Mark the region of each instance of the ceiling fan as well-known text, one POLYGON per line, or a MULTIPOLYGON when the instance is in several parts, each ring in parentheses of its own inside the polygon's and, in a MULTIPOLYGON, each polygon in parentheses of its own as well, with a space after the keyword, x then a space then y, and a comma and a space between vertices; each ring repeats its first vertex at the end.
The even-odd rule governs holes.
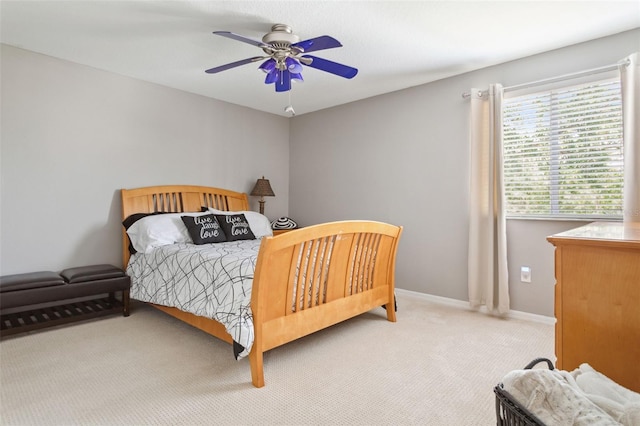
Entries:
POLYGON ((291 80, 302 80, 302 64, 317 69, 349 79, 353 78, 359 71, 355 68, 306 54, 308 53, 342 46, 340 42, 329 36, 325 35, 299 42, 299 37, 293 33, 290 26, 283 24, 274 24, 269 33, 265 34, 261 41, 226 31, 213 31, 214 34, 257 46, 263 50, 266 56, 256 56, 205 70, 206 73, 216 73, 250 63, 266 59, 258 68, 267 74, 264 84, 274 84, 276 92, 283 92, 291 90, 291 80))

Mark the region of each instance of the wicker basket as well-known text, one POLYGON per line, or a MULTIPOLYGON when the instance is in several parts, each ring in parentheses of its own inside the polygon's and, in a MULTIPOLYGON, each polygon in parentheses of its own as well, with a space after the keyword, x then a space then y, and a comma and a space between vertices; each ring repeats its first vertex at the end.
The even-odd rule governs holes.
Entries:
MULTIPOLYGON (((545 426, 545 424, 512 397, 504 388, 502 382, 494 387, 494 392, 496 396, 496 417, 498 426, 545 426)), ((539 363, 546 362, 550 370, 554 369, 553 363, 549 359, 543 358, 536 358, 524 367, 524 369, 530 369, 539 363)))

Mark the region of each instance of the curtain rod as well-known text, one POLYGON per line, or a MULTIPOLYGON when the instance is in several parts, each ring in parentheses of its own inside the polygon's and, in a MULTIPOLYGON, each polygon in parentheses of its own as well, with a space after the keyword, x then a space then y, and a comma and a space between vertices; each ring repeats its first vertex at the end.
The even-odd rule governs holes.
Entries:
MULTIPOLYGON (((504 92, 513 90, 526 88, 538 85, 561 81, 572 78, 576 78, 590 75, 613 70, 617 69, 620 65, 627 66, 630 64, 631 60, 627 59, 622 62, 601 67, 586 70, 577 72, 535 81, 506 87, 503 88, 504 92)), ((462 92, 462 97, 466 99, 471 96, 471 92, 462 92)), ((479 96, 486 94, 488 90, 484 90, 480 92, 479 96)))

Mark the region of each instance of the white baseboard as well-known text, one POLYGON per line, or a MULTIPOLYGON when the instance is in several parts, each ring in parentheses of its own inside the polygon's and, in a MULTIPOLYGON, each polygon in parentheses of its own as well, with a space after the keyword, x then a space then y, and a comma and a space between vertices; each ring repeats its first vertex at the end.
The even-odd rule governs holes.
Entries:
POLYGON ((501 315, 490 313, 484 306, 477 309, 470 307, 469 302, 461 300, 449 298, 423 293, 397 288, 396 289, 397 293, 421 299, 440 304, 478 312, 486 314, 509 318, 524 320, 551 325, 555 325, 556 321, 555 317, 551 317, 535 314, 519 311, 510 310, 507 314, 501 315))

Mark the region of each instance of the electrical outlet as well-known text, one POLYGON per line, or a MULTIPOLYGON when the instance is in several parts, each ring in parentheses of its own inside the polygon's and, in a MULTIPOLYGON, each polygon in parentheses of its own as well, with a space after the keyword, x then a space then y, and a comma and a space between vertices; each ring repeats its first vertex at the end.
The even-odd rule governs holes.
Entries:
POLYGON ((531 268, 526 266, 522 266, 521 269, 521 282, 527 283, 531 283, 531 268))

